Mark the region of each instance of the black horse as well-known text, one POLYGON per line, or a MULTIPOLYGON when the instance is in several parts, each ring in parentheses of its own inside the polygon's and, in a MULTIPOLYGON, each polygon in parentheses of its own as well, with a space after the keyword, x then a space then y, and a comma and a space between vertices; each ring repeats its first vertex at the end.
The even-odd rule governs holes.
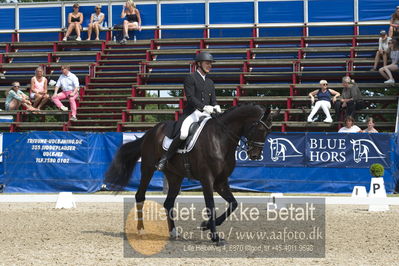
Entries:
MULTIPOLYGON (((199 137, 195 146, 187 155, 191 164, 191 177, 200 181, 202 187, 209 218, 208 222, 203 222, 201 226, 203 230, 211 229, 211 240, 219 245, 223 245, 223 241, 217 234, 216 227, 222 224, 225 220, 237 207, 237 202, 230 190, 228 179, 235 167, 236 162, 235 153, 239 140, 243 136, 247 139, 248 155, 251 160, 260 159, 266 137, 272 126, 272 117, 270 110, 254 104, 246 104, 230 108, 224 113, 208 121, 199 137), (230 204, 227 210, 220 216, 216 218, 213 194, 214 190, 230 204)), ((142 219, 142 210, 146 191, 155 170, 155 165, 163 154, 162 141, 164 137, 165 123, 159 123, 141 138, 123 145, 117 153, 106 175, 105 183, 115 187, 125 187, 128 183, 135 165, 139 158, 142 157, 141 170, 141 179, 139 187, 135 196, 138 221, 137 228, 139 232, 145 228, 142 219)), ((187 172, 182 155, 177 154, 168 162, 164 172, 169 185, 169 190, 164 205, 167 212, 168 225, 171 236, 176 234, 174 219, 173 207, 181 186, 182 181, 187 172)))

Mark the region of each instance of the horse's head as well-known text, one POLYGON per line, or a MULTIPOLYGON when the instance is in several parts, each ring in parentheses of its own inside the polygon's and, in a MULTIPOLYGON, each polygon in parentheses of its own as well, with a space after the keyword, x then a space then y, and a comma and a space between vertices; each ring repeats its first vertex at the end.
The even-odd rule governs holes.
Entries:
POLYGON ((247 154, 251 160, 260 160, 261 156, 265 143, 267 135, 270 133, 272 126, 272 121, 274 117, 278 115, 279 111, 277 111, 273 115, 269 108, 265 109, 262 107, 263 111, 262 116, 257 120, 247 124, 245 128, 244 135, 248 140, 248 149, 247 154))

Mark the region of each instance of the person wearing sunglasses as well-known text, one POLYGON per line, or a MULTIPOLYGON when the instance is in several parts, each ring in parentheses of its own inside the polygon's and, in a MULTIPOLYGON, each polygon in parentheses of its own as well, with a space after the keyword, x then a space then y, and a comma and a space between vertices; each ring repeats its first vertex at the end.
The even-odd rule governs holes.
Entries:
POLYGON ((73 12, 69 13, 68 18, 68 28, 64 38, 63 37, 63 41, 67 41, 68 38, 71 34, 74 29, 75 31, 77 36, 76 41, 81 41, 81 36, 80 38, 82 28, 83 18, 83 13, 79 12, 79 4, 75 3, 73 6, 73 12))
POLYGON ((328 88, 328 82, 325 80, 321 80, 320 83, 320 89, 310 92, 309 95, 313 107, 311 112, 307 120, 309 122, 314 122, 313 119, 314 115, 317 113, 320 108, 322 109, 326 116, 326 119, 323 121, 327 123, 332 123, 333 121, 329 110, 331 107, 331 97, 333 96, 332 100, 334 104, 340 95, 340 93, 334 90, 328 88), (315 104, 315 96, 317 96, 317 101, 315 104))
POLYGON ((104 13, 101 12, 101 5, 98 4, 95 8, 95 13, 92 13, 91 15, 90 22, 88 26, 88 36, 87 40, 90 40, 93 29, 96 35, 96 36, 95 40, 99 40, 99 34, 101 29, 102 29, 105 16, 104 13))
POLYGON ((13 82, 12 84, 12 88, 6 93, 7 97, 6 96, 5 107, 6 111, 14 110, 18 110, 22 104, 27 110, 32 111, 38 111, 38 109, 33 107, 31 101, 30 103, 29 97, 20 90, 20 83, 18 82, 13 82))

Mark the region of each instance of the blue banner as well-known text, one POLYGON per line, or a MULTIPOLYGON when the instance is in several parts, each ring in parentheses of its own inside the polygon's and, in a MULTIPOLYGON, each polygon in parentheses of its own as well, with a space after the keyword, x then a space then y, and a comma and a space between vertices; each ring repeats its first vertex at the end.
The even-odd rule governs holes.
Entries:
MULTIPOLYGON (((231 188, 255 191, 291 193, 350 193, 355 185, 369 186, 370 180, 369 166, 374 163, 381 163, 385 168, 384 182, 388 192, 393 192, 398 183, 399 170, 399 136, 395 134, 359 134, 321 133, 271 133, 267 137, 261 159, 257 161, 250 161, 246 151, 239 148, 236 150, 237 166, 229 178, 231 188)), ((122 144, 140 138, 144 133, 110 133, 58 132, 33 132, 29 133, 3 133, 1 142, 0 184, 6 184, 6 192, 58 192, 62 191, 83 192, 95 192, 101 187, 105 173, 117 150, 122 144)), ((149 191, 162 190, 164 173, 156 171, 149 186, 149 191)), ((141 182, 140 161, 134 170, 132 177, 127 189, 135 191, 141 182)), ((183 190, 197 189, 201 187, 198 181, 185 179, 182 185, 183 190)))
POLYGON ((237 166, 256 166, 279 167, 318 167, 341 168, 369 168, 372 163, 381 163, 386 169, 390 169, 391 143, 391 134, 353 134, 331 133, 270 133, 267 138, 261 160, 255 161, 250 161, 245 151, 237 149, 236 154, 237 166))

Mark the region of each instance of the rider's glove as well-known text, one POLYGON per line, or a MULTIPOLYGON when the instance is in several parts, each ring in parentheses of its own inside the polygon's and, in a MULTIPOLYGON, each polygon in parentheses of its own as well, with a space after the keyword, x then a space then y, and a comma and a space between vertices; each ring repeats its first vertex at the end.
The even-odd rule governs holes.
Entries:
POLYGON ((217 113, 222 113, 222 111, 220 105, 216 105, 215 104, 214 109, 217 113))
POLYGON ((209 114, 212 114, 214 111, 214 107, 210 105, 205 105, 203 109, 203 111, 209 114))

